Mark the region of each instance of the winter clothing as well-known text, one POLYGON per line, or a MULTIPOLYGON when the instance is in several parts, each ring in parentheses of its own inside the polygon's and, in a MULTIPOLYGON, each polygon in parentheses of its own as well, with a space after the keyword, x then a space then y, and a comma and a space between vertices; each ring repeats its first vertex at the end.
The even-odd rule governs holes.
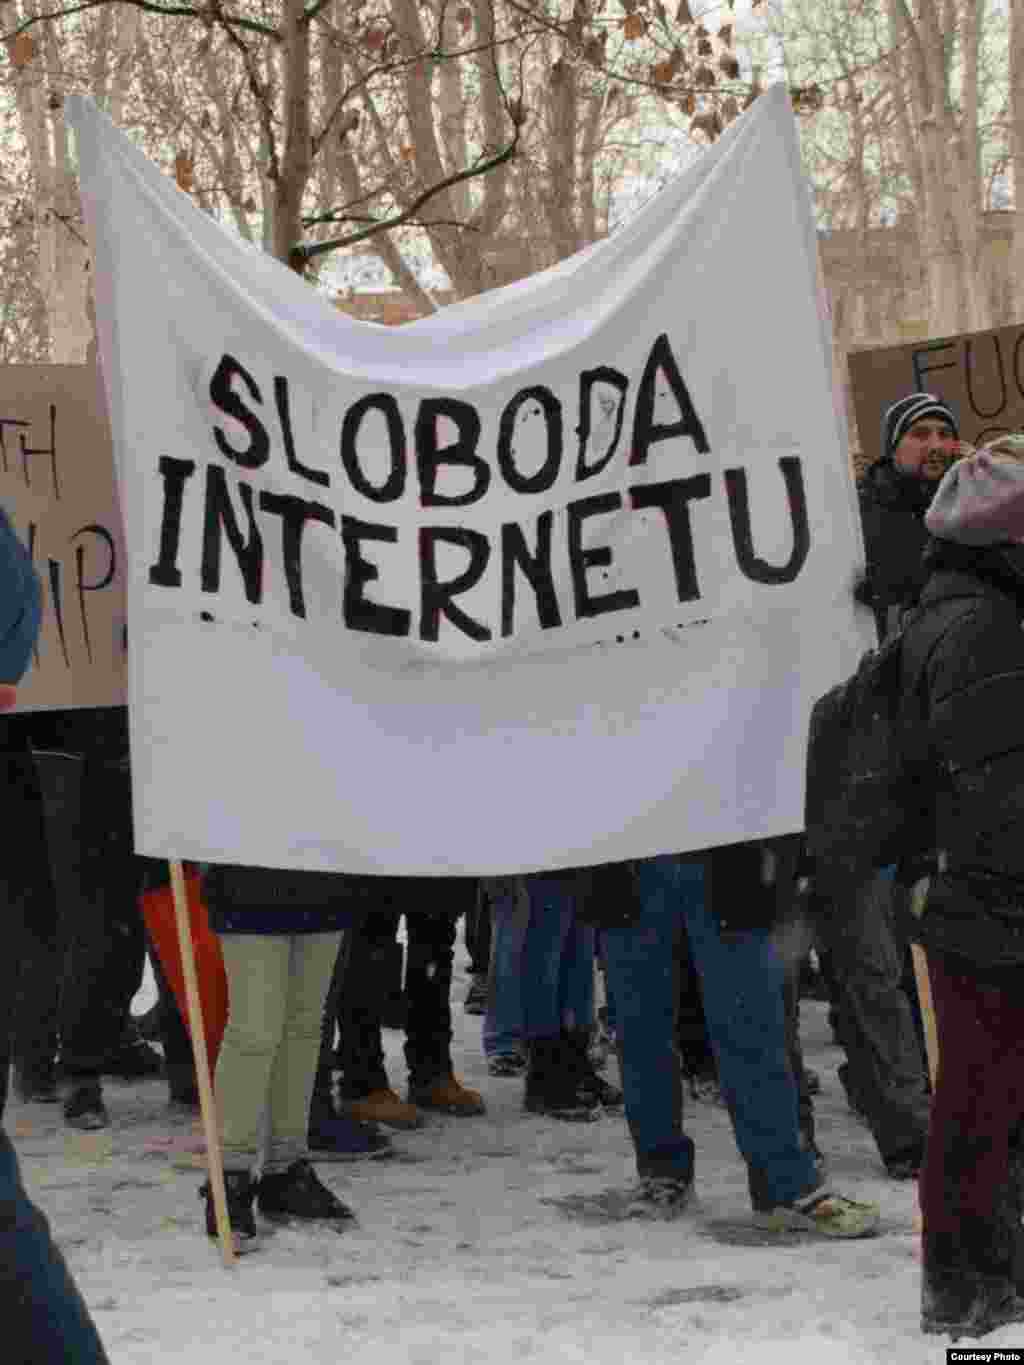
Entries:
MULTIPOLYGON (((14 1148, 0 1127, 0 1314, 5 1328, 6 1358, 14 1365, 55 1365, 73 1359, 77 1365, 108 1365, 107 1357, 85 1304, 52 1236, 46 1218, 25 1193, 14 1148)), ((27 553, 17 540, 4 513, 0 509, 0 680, 17 684, 26 669, 38 631, 40 615, 39 587, 27 553)), ((27 832, 38 855, 38 805, 30 799, 28 821, 18 820, 25 804, 25 788, 16 782, 25 772, 26 747, 22 739, 12 768, 5 744, 0 779, 4 781, 4 873, 15 893, 6 906, 10 949, 3 958, 12 964, 0 981, 0 999, 12 1000, 20 947, 19 922, 24 922, 26 878, 34 870, 24 857, 21 835, 27 832)), ((0 1109, 5 1098, 9 1051, 9 1018, 0 1019, 0 1067, 3 1071, 0 1109)))
POLYGON ((228 983, 229 1014, 216 1067, 215 1087, 223 1130, 224 1167, 251 1170, 259 1157, 262 1120, 268 1112, 268 1140, 264 1171, 279 1171, 307 1155, 308 1120, 320 1043, 323 1007, 340 945, 339 933, 305 933, 292 936, 221 935, 221 943, 228 983))
POLYGON ((30 1200, 22 1183, 15 1152, 5 1133, 0 1128, 0 1312, 5 1338, 5 1360, 11 1365, 63 1365, 71 1360, 77 1365, 110 1365, 85 1303, 52 1236, 46 1217, 30 1200))
POLYGON ((923 1246, 922 1330, 978 1337, 1008 1321, 1024 1321, 1024 1304, 1011 1302, 1022 1287, 1021 1273, 1024 1244, 1018 1183, 1015 1191, 1010 1146, 1019 1143, 1024 1114, 1024 969, 1019 969, 1015 984, 1004 989, 986 984, 942 953, 929 951, 928 959, 941 1062, 919 1192, 924 1225, 923 1246))
POLYGON ((618 1002, 619 1042, 627 1117, 635 1147, 639 1174, 693 1178, 693 1144, 681 1129, 682 1087, 674 1040, 674 1016, 678 995, 674 941, 683 918, 702 984, 706 1016, 738 1147, 746 1161, 754 1210, 775 1209, 816 1191, 820 1183, 812 1154, 803 1147, 799 1134, 797 1088, 787 1050, 783 998, 784 967, 767 928, 723 935, 717 917, 706 902, 702 861, 665 856, 637 863, 643 909, 637 926, 605 931, 609 984, 618 1002))
POLYGON ((866 574, 854 590, 854 598, 873 609, 880 636, 886 635, 904 608, 916 599, 925 581, 923 554, 929 537, 923 520, 935 490, 935 484, 902 472, 889 461, 881 460, 869 468, 858 490, 867 564, 866 574))
POLYGON ((531 911, 521 957, 524 1035, 526 1039, 557 1036, 560 1032, 593 1026, 595 931, 578 916, 577 873, 534 873, 524 879, 531 911))
POLYGON ((920 1150, 928 1130, 929 1106, 924 1060, 916 1033, 910 1001, 902 987, 903 951, 897 936, 895 902, 906 895, 890 868, 878 872, 864 884, 819 905, 815 928, 831 964, 837 988, 836 1035, 847 1056, 846 1078, 850 1091, 870 1127, 883 1163, 889 1163, 912 1149, 920 1150))
POLYGON ((1024 713, 1019 705, 1024 674, 1024 547, 971 548, 936 540, 927 555, 932 575, 922 596, 922 605, 932 608, 910 627, 904 642, 905 706, 920 709, 915 682, 923 672, 928 738, 940 767, 935 802, 936 846, 940 853, 938 874, 932 879, 918 935, 927 948, 961 957, 997 985, 1002 971, 1015 981, 1024 960, 1024 713))
POLYGON ((945 422, 958 438, 958 424, 953 410, 937 396, 926 392, 917 392, 898 400, 888 407, 883 415, 882 428, 882 459, 891 460, 901 440, 916 423, 931 418, 945 422))
POLYGON ((940 1061, 920 1188, 923 1219, 922 1329, 978 1336, 1007 1321, 1024 1320, 1024 1307, 1016 1301, 1021 1254, 1020 1208, 1008 1215, 1015 1183, 1010 1153, 1024 1123, 1024 842, 1024 728, 1019 701, 1024 673, 1024 548, 1014 545, 966 546, 939 539, 928 548, 929 577, 920 601, 929 609, 909 625, 903 644, 904 702, 907 716, 922 723, 934 759, 936 872, 915 895, 916 934, 926 946, 937 1027, 940 1061))
POLYGON ((29 554, 15 533, 4 511, 0 507, 0 683, 17 684, 28 668, 41 623, 42 605, 41 587, 29 554))
POLYGON ((524 879, 520 877, 501 877, 487 880, 486 889, 492 913, 491 953, 488 981, 487 1005, 482 1033, 483 1052, 488 1059, 521 1058, 524 1054, 522 975, 522 954, 530 918, 530 907, 524 879))
POLYGON ((376 879, 339 874, 308 872, 222 864, 209 866, 203 878, 211 928, 220 935, 290 936, 294 935, 339 933, 352 927, 356 919, 366 911, 365 898, 371 894, 376 879))
POLYGON ((942 479, 925 516, 925 525, 934 537, 966 545, 989 545, 997 542, 1024 542, 1024 463, 1014 458, 995 456, 983 448, 973 456, 957 461, 942 479))

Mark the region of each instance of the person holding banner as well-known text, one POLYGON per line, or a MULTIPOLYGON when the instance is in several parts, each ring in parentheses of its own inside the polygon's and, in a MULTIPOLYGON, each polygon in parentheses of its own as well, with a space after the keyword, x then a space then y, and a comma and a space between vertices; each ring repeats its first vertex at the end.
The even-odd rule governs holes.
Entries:
MULTIPOLYGON (((8 1345, 4 1357, 14 1365, 60 1365, 71 1360, 77 1365, 108 1365, 108 1359, 87 1307, 53 1238, 45 1215, 31 1202, 23 1186, 14 1147, 0 1126, 0 1315, 8 1345)), ((41 593, 29 556, 14 534, 4 512, 0 508, 0 712, 12 709, 16 699, 16 685, 27 668, 41 619, 41 593)), ((22 799, 20 789, 8 787, 3 800, 5 834, 9 836, 22 799)), ((3 839, 5 859, 21 854, 17 839, 3 839)), ((18 951, 6 955, 16 963, 18 951)))
POLYGON ((908 623, 902 644, 903 706, 924 727, 934 766, 934 867, 913 889, 912 932, 925 948, 937 1033, 938 1064, 927 1149, 919 1187, 923 1226, 922 1331, 971 1338, 1024 1318, 1024 808, 1024 632, 1024 452, 1020 438, 1005 438, 956 463, 941 481, 924 521, 930 535, 920 613, 908 623))
MULTIPOLYGON (((836 1194, 821 1176, 813 1147, 800 1133, 797 1080, 787 1038, 783 991, 786 969, 773 935, 796 868, 793 839, 725 846, 703 854, 665 855, 636 862, 633 914, 605 928, 609 985, 617 998, 617 1023, 627 1119, 634 1144, 642 1201, 670 1211, 686 1208, 694 1182, 695 1143, 682 1129, 682 1082, 674 1040, 678 958, 672 949, 684 921, 701 982, 709 1031, 718 1066, 721 1088, 746 1165, 755 1224, 771 1232, 799 1230, 830 1238, 847 1239, 873 1235, 879 1223, 879 1208, 836 1194)), ((593 873, 598 896, 604 868, 593 873)))
MULTIPOLYGON (((220 938, 228 985, 228 1016, 216 1068, 215 1089, 223 1137, 224 1174, 230 1227, 241 1242, 256 1237, 254 1203, 269 1221, 316 1221, 341 1226, 354 1215, 319 1179, 310 1161, 308 1122, 321 1046, 324 1008, 344 931, 351 926, 353 908, 348 901, 359 892, 340 874, 296 872, 217 864, 206 870, 204 884, 211 926, 220 938), (254 1173, 261 1156, 264 1123, 268 1139, 258 1182, 254 1173)), ((211 1238, 218 1236, 210 1182, 199 1191, 206 1201, 206 1231, 211 1238)))

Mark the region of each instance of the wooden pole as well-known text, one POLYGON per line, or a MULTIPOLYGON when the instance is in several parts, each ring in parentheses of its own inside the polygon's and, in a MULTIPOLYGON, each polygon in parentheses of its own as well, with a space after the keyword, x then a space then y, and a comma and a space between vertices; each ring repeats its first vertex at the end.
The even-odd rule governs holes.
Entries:
POLYGON ((926 952, 918 943, 911 944, 916 983, 924 1030, 928 1065, 933 1094, 936 1086, 939 1057, 937 1031, 933 1005, 926 952))
POLYGON ((192 940, 191 926, 182 861, 171 860, 169 864, 179 947, 182 962, 188 1019, 198 1084, 203 1129, 206 1144, 208 1172, 214 1205, 218 1237, 225 1267, 233 1267, 236 1260, 234 1240, 228 1216, 219 1130, 212 1086, 192 940))

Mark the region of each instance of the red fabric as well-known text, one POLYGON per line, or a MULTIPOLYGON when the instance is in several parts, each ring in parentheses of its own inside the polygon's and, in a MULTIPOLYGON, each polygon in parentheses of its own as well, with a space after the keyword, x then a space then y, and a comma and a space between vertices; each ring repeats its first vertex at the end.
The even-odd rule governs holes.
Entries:
MULTIPOLYGON (((1024 992, 984 985, 972 976, 951 970, 950 961, 933 952, 927 958, 938 1033, 939 1067, 932 1107, 925 1162, 919 1179, 926 1259, 930 1249, 962 1243, 972 1247, 979 1233, 994 1228, 1000 1197, 1009 1179, 1009 1135, 1024 1119, 1024 992)), ((968 1248, 967 1260, 976 1259, 968 1248)))
MULTIPOLYGON (((211 1076, 215 1067, 227 1019, 228 1005, 228 986, 219 940, 210 927, 199 874, 186 869, 185 881, 202 1016, 211 1076)), ((169 885, 142 893, 140 906, 152 942, 190 1034, 182 961, 178 941, 172 889, 169 885)))

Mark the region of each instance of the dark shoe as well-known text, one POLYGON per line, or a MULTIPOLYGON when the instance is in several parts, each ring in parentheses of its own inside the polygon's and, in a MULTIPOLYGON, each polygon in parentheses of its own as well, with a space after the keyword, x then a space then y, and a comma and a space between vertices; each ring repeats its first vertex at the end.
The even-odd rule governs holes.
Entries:
POLYGON ((1006 1279, 985 1277, 965 1271, 925 1270, 922 1280, 921 1330, 926 1335, 949 1335, 954 1343, 963 1337, 975 1338, 980 1337, 1011 1323, 1024 1322, 1024 1300, 1015 1293, 1011 1284, 1006 1279))
POLYGON ((917 1177, 923 1164, 924 1156, 924 1143, 922 1142, 884 1157, 885 1168, 890 1178, 897 1180, 909 1180, 917 1177))
POLYGON ((500 1054, 490 1057, 487 1062, 488 1075, 501 1078, 517 1077, 522 1075, 527 1065, 527 1060, 523 1051, 514 1053, 500 1054))
POLYGON ((14 1090, 19 1099, 27 1103, 57 1103, 59 1099, 54 1065, 51 1063, 47 1066, 20 1067, 16 1064, 14 1074, 14 1090))
POLYGON ((473 975, 464 1003, 464 1013, 472 1015, 485 1015, 487 1007, 487 975, 473 975))
POLYGON ((694 1181, 690 1178, 651 1175, 639 1177, 628 1206, 628 1212, 631 1216, 667 1220, 678 1216, 690 1206, 694 1195, 694 1181))
POLYGON ((139 1080, 161 1076, 164 1071, 163 1059, 160 1053, 142 1038, 129 1036, 107 1057, 103 1071, 104 1075, 124 1080, 139 1080))
POLYGON ((283 1172, 263 1176, 259 1183, 257 1193, 257 1206, 262 1216, 272 1221, 286 1222, 293 1220, 344 1223, 354 1218, 353 1212, 335 1196, 331 1190, 320 1181, 308 1159, 301 1159, 294 1162, 283 1172))
MULTIPOLYGON (((240 1241, 256 1237, 256 1227, 253 1212, 253 1203, 256 1192, 256 1186, 249 1170, 240 1171, 225 1170, 224 1177, 228 1217, 232 1231, 240 1241)), ((205 1221, 207 1236, 217 1239, 216 1215, 210 1182, 206 1182, 199 1188, 199 1197, 206 1200, 205 1221)))
POLYGON ((393 1157, 395 1153, 392 1141, 373 1124, 365 1123, 346 1117, 325 1116, 310 1123, 308 1141, 309 1149, 320 1161, 352 1161, 393 1157))
POLYGON ((565 1042, 568 1053, 577 1075, 577 1082, 582 1098, 609 1110, 621 1108, 624 1102, 623 1091, 606 1081, 595 1068, 590 1059, 590 1034, 588 1030, 576 1030, 565 1035, 565 1042))
POLYGON ((567 1047, 565 1039, 561 1037, 533 1039, 528 1044, 528 1059, 523 1106, 526 1111, 570 1122, 592 1122, 600 1116, 601 1107, 591 1096, 580 1089, 575 1049, 567 1047))
POLYGON ((68 1125, 81 1131, 96 1131, 109 1126, 109 1115, 104 1105, 101 1086, 98 1082, 90 1081, 75 1085, 64 1104, 64 1116, 68 1125))

